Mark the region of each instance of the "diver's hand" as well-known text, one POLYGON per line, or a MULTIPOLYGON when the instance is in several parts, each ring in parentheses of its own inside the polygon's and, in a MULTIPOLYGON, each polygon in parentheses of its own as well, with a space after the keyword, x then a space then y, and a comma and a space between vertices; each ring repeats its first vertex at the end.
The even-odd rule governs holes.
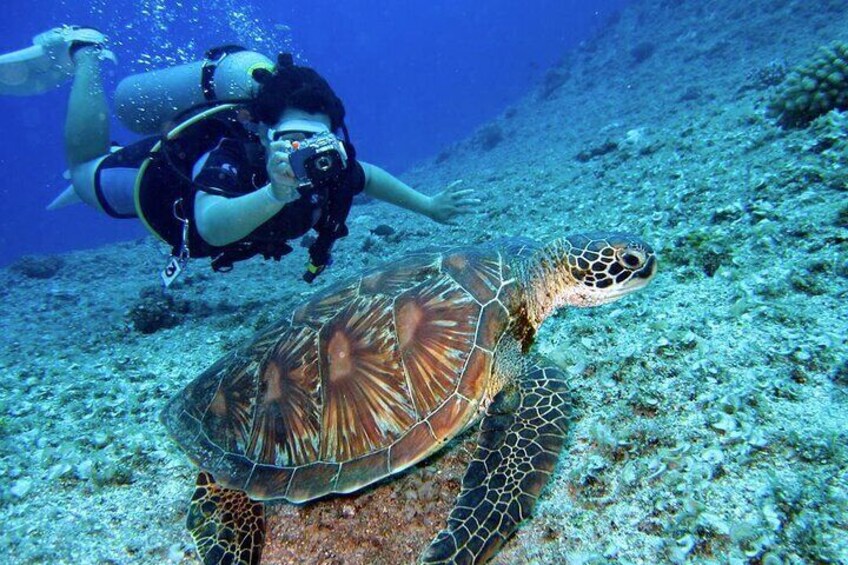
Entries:
POLYGON ((282 203, 287 203, 297 199, 299 195, 297 191, 298 182, 290 165, 288 153, 285 150, 285 141, 271 142, 268 152, 268 157, 266 161, 266 169, 269 177, 271 194, 276 199, 282 203))
POLYGON ((471 189, 462 189, 456 188, 462 183, 461 179, 453 182, 443 191, 431 197, 429 217, 437 222, 445 224, 455 224, 455 220, 457 216, 472 213, 476 211, 476 206, 480 204, 480 200, 471 196, 475 192, 471 189))

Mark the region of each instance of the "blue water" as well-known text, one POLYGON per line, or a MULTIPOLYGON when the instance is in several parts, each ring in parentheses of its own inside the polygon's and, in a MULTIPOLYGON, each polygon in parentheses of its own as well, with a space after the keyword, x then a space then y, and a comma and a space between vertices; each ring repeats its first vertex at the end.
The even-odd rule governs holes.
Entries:
MULTIPOLYGON (((166 0, 121 1, 97 0, 91 2, 11 0, 4 3, 0 51, 5 52, 29 46, 31 36, 63 22, 95 26, 109 35, 120 62, 107 73, 108 91, 125 75, 198 58, 210 46, 234 41, 272 56, 280 50, 290 51, 323 74, 346 103, 351 133, 362 158, 397 173, 467 135, 524 95, 565 51, 591 36, 627 0, 526 0, 521 4, 505 0, 414 0, 394 2, 308 0, 300 2, 218 0, 209 2, 166 0)), ((0 266, 22 255, 60 252, 145 235, 138 221, 113 220, 81 205, 47 213, 43 208, 67 185, 61 174, 65 168, 61 139, 68 85, 55 91, 29 98, 0 97, 0 212, 0 266)), ((114 139, 126 144, 136 137, 114 123, 114 139)))

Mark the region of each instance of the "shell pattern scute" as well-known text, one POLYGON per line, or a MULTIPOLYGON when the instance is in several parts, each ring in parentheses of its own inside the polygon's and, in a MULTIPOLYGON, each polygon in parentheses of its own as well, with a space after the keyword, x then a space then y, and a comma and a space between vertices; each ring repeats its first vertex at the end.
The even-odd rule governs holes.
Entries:
POLYGON ((476 345, 483 349, 491 352, 495 349, 500 336, 505 332, 510 323, 509 313, 501 302, 494 300, 486 305, 482 310, 477 330, 476 339, 476 345))
POLYGON ((398 472, 412 465, 434 450, 435 446, 435 438, 427 422, 423 421, 415 425, 401 438, 392 446, 389 452, 389 472, 394 473, 398 472))
POLYGON ((322 496, 328 492, 328 485, 334 485, 341 465, 334 463, 316 462, 311 464, 295 468, 284 497, 292 502, 301 503, 322 496))
POLYGON ((251 475, 247 483, 242 487, 238 487, 250 494, 251 498, 258 500, 270 500, 286 498, 289 487, 296 468, 292 467, 280 467, 269 465, 257 465, 253 467, 251 475))
POLYGON ((352 492, 373 481, 375 477, 381 477, 390 474, 391 470, 389 466, 389 454, 390 448, 385 448, 342 464, 332 492, 345 493, 352 492))
POLYGON ((292 326, 307 325, 317 331, 342 307, 356 297, 359 293, 360 280, 336 285, 314 297, 298 308, 292 313, 291 320, 292 326))
POLYGON ((320 459, 326 461, 343 461, 355 458, 389 445, 418 420, 401 367, 401 361, 392 321, 393 317, 392 300, 382 295, 356 298, 323 326, 320 335, 319 354, 324 403, 321 430, 320 459))
POLYGON ((173 400, 162 416, 169 429, 193 460, 227 487, 242 488, 253 498, 303 501, 333 492, 350 492, 421 460, 465 428, 478 412, 492 369, 494 348, 511 320, 504 299, 518 286, 509 279, 509 263, 495 245, 436 253, 418 253, 320 293, 283 320, 260 330, 248 345, 213 365, 173 400))
POLYGON ((488 378, 491 373, 493 365, 493 353, 482 348, 478 347, 474 347, 471 352, 466 368, 457 387, 457 393, 465 398, 474 399, 479 399, 483 397, 487 388, 488 378))
POLYGON ((496 297, 502 283, 502 260, 500 255, 486 248, 480 249, 472 248, 470 249, 461 249, 446 255, 443 262, 443 267, 446 273, 477 300, 484 304, 496 297))
POLYGON ((201 420, 203 433, 221 449, 229 453, 244 454, 244 449, 248 442, 252 427, 255 403, 257 399, 257 381, 255 377, 258 365, 252 357, 233 357, 231 371, 223 371, 214 395, 206 405, 206 409, 201 420))
POLYGON ((450 277, 443 276, 424 282, 397 297, 394 304, 395 330, 398 336, 403 365, 418 416, 424 419, 455 391, 474 341, 481 310, 480 304, 450 277))
POLYGON ((319 449, 323 403, 318 356, 318 334, 309 327, 299 327, 283 332, 269 348, 257 372, 257 384, 251 420, 246 431, 247 441, 239 446, 244 454, 256 463, 281 467, 302 465, 316 460, 319 449))
POLYGON ((418 253, 406 257, 392 268, 376 268, 361 277, 360 292, 363 295, 379 294, 387 296, 395 296, 399 293, 423 281, 439 275, 441 268, 441 255, 433 253, 418 253))
POLYGON ((452 438, 458 425, 463 427, 474 414, 476 406, 475 403, 460 395, 454 394, 448 400, 428 417, 427 422, 432 433, 438 442, 444 442, 452 438))

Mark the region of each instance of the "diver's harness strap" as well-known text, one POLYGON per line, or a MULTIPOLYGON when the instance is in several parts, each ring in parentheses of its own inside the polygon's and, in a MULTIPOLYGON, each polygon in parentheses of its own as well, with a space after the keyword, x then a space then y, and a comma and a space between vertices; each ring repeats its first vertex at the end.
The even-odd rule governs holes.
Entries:
POLYGON ((201 71, 201 86, 204 97, 207 101, 213 101, 218 99, 215 90, 214 78, 215 72, 218 66, 228 55, 246 50, 244 47, 236 45, 223 45, 211 49, 206 52, 201 71))
MULTIPOLYGON (((303 280, 310 284, 332 263, 331 251, 334 244, 337 240, 348 235, 349 231, 346 225, 346 221, 353 203, 353 193, 349 190, 345 179, 343 186, 335 187, 328 196, 325 212, 318 224, 313 227, 319 235, 309 248, 309 255, 310 259, 302 276, 303 280)), ((346 149, 351 162, 355 162, 356 152, 354 146, 350 143, 347 128, 343 125, 346 149)))

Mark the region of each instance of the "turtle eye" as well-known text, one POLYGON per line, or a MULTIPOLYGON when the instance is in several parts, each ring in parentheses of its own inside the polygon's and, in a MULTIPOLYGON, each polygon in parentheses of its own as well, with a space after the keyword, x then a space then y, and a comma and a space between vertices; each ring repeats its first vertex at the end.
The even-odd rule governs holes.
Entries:
POLYGON ((623 266, 629 269, 634 270, 641 268, 644 264, 646 259, 645 254, 638 250, 634 249, 626 249, 619 253, 617 258, 619 263, 623 266))

